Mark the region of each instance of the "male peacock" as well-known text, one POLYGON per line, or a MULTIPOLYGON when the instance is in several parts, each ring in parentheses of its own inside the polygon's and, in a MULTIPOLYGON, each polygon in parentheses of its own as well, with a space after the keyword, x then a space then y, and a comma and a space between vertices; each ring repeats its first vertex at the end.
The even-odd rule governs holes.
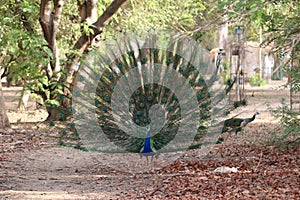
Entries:
POLYGON ((212 85, 216 80, 210 76, 204 77, 208 73, 204 70, 210 70, 209 53, 205 51, 205 54, 200 46, 195 46, 189 41, 185 44, 187 38, 182 37, 158 38, 152 36, 143 42, 137 40, 128 42, 125 53, 118 53, 119 49, 113 51, 110 47, 105 50, 110 52, 112 62, 105 66, 105 70, 101 75, 96 91, 97 106, 96 110, 98 122, 107 138, 117 146, 129 152, 134 152, 139 153, 142 148, 146 151, 155 149, 160 152, 171 151, 175 151, 180 148, 184 148, 193 141, 192 132, 196 131, 200 124, 209 120, 210 114, 212 93, 210 92, 208 83, 212 85), (165 113, 160 126, 153 125, 154 121, 159 121, 156 116, 150 117, 150 109, 155 105, 161 105, 165 113), (151 137, 145 137, 138 127, 146 127, 151 125, 151 137), (168 50, 159 49, 162 41, 168 50))
POLYGON ((241 131, 243 127, 244 127, 251 122, 255 120, 257 114, 258 116, 259 112, 257 112, 250 118, 244 118, 246 119, 238 118, 232 118, 225 120, 224 125, 222 132, 226 132, 228 130, 228 126, 229 127, 235 130, 236 135, 237 133, 237 132, 241 131))
MULTIPOLYGON (((222 109, 224 104, 220 104, 225 98, 225 87, 219 83, 215 66, 209 60, 209 53, 196 42, 187 36, 167 34, 152 34, 146 33, 140 36, 136 33, 133 37, 128 35, 105 42, 91 59, 87 59, 88 63, 84 63, 77 78, 78 82, 74 93, 76 106, 77 120, 76 125, 81 139, 86 147, 91 150, 105 152, 138 153, 148 159, 151 155, 151 160, 160 153, 178 152, 184 150, 193 145, 211 142, 204 139, 212 120, 218 121, 224 113, 222 109), (159 110, 155 105, 160 105, 162 112, 157 112, 151 116, 151 110, 159 110), (196 135, 198 140, 194 140, 196 135), (146 126, 147 130, 145 135, 146 126)), ((210 140, 214 140, 210 131, 210 140)), ((220 129, 216 133, 220 133, 220 129)))

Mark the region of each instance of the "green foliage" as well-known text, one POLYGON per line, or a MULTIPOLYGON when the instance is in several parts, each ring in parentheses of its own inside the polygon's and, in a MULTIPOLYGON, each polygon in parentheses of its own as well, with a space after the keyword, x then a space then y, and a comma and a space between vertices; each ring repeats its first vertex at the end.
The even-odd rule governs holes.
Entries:
POLYGON ((250 75, 250 85, 253 86, 265 86, 266 84, 266 80, 261 78, 259 74, 253 74, 255 75, 250 75))
POLYGON ((300 128, 299 123, 300 117, 300 113, 299 111, 291 110, 289 105, 286 103, 284 99, 282 99, 282 101, 281 106, 276 109, 271 110, 273 114, 276 118, 280 120, 280 124, 283 129, 283 131, 281 134, 277 135, 274 136, 273 140, 278 143, 282 145, 290 144, 295 145, 299 145, 300 143, 300 128))
POLYGON ((264 43, 268 44, 275 41, 276 46, 283 51, 285 51, 291 47, 292 41, 300 31, 300 27, 299 20, 300 22, 299 7, 299 1, 288 1, 290 0, 274 1, 263 0, 261 1, 252 0, 246 1, 232 1, 226 0, 219 4, 219 9, 229 8, 228 13, 229 18, 235 19, 234 18, 238 19, 239 23, 244 24, 250 24, 247 26, 248 32, 248 36, 251 37, 258 38, 258 33, 257 29, 262 26, 263 32, 269 34, 264 43))
POLYGON ((60 97, 61 95, 63 99, 63 85, 59 82, 51 80, 50 80, 44 75, 39 74, 35 76, 35 79, 27 83, 27 87, 32 91, 33 91, 33 96, 37 99, 39 99, 41 104, 46 106, 47 107, 56 107, 60 106, 60 97))
POLYGON ((298 58, 298 62, 294 62, 293 68, 290 68, 292 66, 287 66, 290 67, 286 70, 288 71, 288 76, 290 76, 291 80, 288 84, 286 85, 290 87, 292 92, 299 93, 300 91, 300 67, 299 62, 300 64, 300 58, 298 58))
MULTIPOLYGON (((2 65, 10 71, 9 76, 15 81, 23 81, 31 91, 33 97, 38 98, 40 103, 51 107, 60 105, 59 99, 59 95, 63 94, 62 90, 63 86, 62 83, 58 82, 56 77, 60 76, 63 77, 63 72, 54 73, 48 65, 53 58, 52 52, 48 46, 48 44, 44 38, 39 22, 39 2, 25 1, 21 1, 20 5, 13 1, 6 1, 4 4, 0 5, 0 14, 5 14, 4 20, 0 22, 0 50, 3 50, 8 45, 8 52, 4 60, 2 65)), ((70 2, 66 2, 66 9, 63 9, 62 23, 57 36, 57 45, 60 50, 60 58, 64 59, 66 54, 70 52, 75 42, 74 38, 80 35, 80 27, 79 23, 74 25, 73 22, 79 22, 79 16, 77 13, 77 7, 70 2)))
POLYGON ((188 31, 193 29, 197 27, 197 23, 203 19, 203 11, 207 9, 202 1, 189 0, 185 1, 161 0, 151 1, 141 0, 143 1, 133 0, 128 2, 125 6, 120 9, 106 28, 106 34, 110 35, 117 31, 138 30, 148 30, 152 28, 159 29, 176 29, 182 31, 188 31))
POLYGON ((230 85, 230 82, 231 84, 233 80, 230 79, 230 69, 233 67, 229 66, 229 63, 224 61, 223 63, 222 61, 223 68, 224 66, 224 72, 223 70, 220 74, 224 83, 224 84, 229 85, 230 85))
POLYGON ((266 84, 266 80, 261 78, 260 73, 260 68, 256 68, 254 69, 255 73, 255 74, 250 75, 250 85, 253 86, 265 86, 266 84))
MULTIPOLYGON (((66 56, 70 54, 72 54, 76 55, 78 52, 74 51, 73 48, 74 45, 81 34, 81 27, 80 18, 78 10, 76 3, 73 2, 75 1, 66 1, 64 5, 64 9, 62 10, 62 14, 60 24, 57 35, 57 44, 58 48, 60 51, 60 60, 62 65, 66 64, 67 63, 66 56)), ((91 32, 89 28, 85 26, 83 26, 84 28, 84 32, 90 34, 91 32)))
MULTIPOLYGON (((47 65, 49 61, 49 56, 51 59, 52 55, 50 50, 47 46, 46 42, 42 36, 38 34, 25 31, 20 16, 15 14, 14 11, 18 9, 17 5, 10 1, 5 1, 5 3, 0 5, 0 13, 6 13, 5 18, 0 23, 0 48, 4 48, 8 45, 8 52, 3 62, 3 66, 10 69, 13 80, 33 80, 40 75, 40 71, 39 66, 43 66, 47 65)), ((24 6, 22 11, 19 12, 23 13, 31 13, 39 9, 35 6, 30 4, 26 1, 22 1, 24 6)), ((32 23, 33 28, 37 23, 32 23)), ((30 21, 31 17, 26 20, 30 21)))
POLYGON ((87 36, 93 35, 94 34, 94 30, 92 28, 93 26, 88 24, 87 22, 83 22, 82 24, 81 22, 82 30, 87 36))

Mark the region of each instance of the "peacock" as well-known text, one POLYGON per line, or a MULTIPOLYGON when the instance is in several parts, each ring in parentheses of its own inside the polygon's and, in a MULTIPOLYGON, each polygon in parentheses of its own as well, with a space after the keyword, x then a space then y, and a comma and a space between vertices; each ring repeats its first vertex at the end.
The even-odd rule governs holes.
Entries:
POLYGON ((255 120, 257 114, 258 116, 259 112, 257 112, 250 118, 244 118, 246 119, 238 118, 233 118, 235 117, 225 120, 224 125, 222 132, 224 132, 228 131, 228 128, 233 128, 231 129, 235 130, 235 134, 237 134, 237 132, 241 131, 243 127, 244 127, 251 122, 255 120))
POLYGON ((151 156, 151 164, 153 161, 153 157, 155 156, 157 157, 156 151, 154 147, 153 146, 153 139, 151 137, 150 130, 150 126, 148 126, 147 130, 147 134, 145 140, 143 148, 142 148, 140 153, 140 157, 145 156, 148 164, 148 157, 151 156))
POLYGON ((181 34, 165 32, 156 33, 148 32, 142 34, 138 33, 126 34, 116 37, 112 40, 104 41, 100 48, 91 52, 91 56, 87 57, 82 63, 79 73, 76 78, 73 96, 73 103, 75 112, 76 128, 84 146, 90 150, 104 152, 121 152, 138 153, 146 158, 155 156, 160 153, 185 150, 191 146, 207 142, 205 138, 209 132, 211 141, 214 134, 219 134, 223 128, 208 131, 213 120, 218 120, 224 113, 226 85, 221 85, 214 66, 210 61, 208 51, 190 37, 181 34))

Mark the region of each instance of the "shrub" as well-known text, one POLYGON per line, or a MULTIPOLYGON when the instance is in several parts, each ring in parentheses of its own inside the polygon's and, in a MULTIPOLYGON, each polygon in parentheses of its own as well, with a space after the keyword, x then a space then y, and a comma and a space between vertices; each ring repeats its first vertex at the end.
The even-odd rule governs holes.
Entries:
POLYGON ((265 86, 266 84, 266 80, 261 78, 259 75, 260 74, 254 74, 256 75, 251 75, 250 78, 250 85, 253 86, 265 86))
POLYGON ((273 138, 273 141, 281 145, 291 145, 298 146, 300 143, 300 128, 299 124, 300 116, 300 112, 298 111, 292 110, 288 104, 286 103, 284 99, 282 99, 281 106, 275 109, 271 109, 271 113, 272 112, 274 117, 280 120, 280 127, 278 127, 284 129, 281 133, 273 138))

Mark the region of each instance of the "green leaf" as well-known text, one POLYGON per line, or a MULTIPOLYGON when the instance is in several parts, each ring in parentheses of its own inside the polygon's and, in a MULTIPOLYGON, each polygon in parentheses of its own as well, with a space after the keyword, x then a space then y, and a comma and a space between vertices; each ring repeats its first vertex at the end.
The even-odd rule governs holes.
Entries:
POLYGON ((45 105, 52 106, 58 106, 56 107, 60 106, 60 103, 56 100, 52 100, 48 99, 45 101, 45 105))
POLYGON ((12 23, 13 19, 14 18, 5 17, 3 19, 2 17, 2 22, 0 22, 4 25, 11 23, 12 23))

